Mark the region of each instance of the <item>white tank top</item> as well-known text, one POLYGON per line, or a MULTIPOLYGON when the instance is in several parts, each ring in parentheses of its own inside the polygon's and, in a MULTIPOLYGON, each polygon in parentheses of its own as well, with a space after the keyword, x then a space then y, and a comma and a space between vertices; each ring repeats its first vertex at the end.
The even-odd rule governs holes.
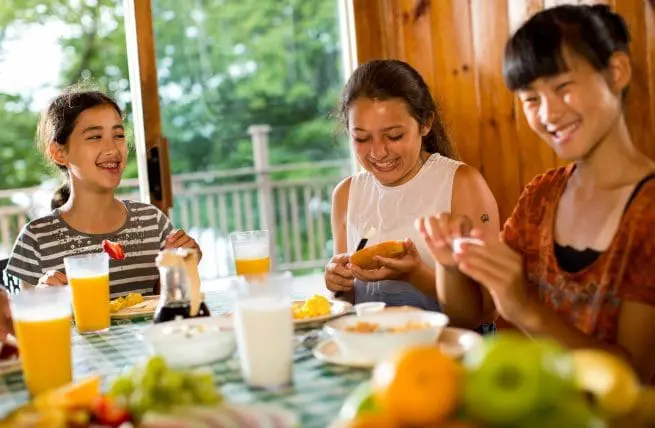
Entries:
MULTIPOLYGON (((360 172, 352 177, 349 193, 347 216, 347 230, 348 252, 353 252, 369 226, 374 226, 377 234, 368 241, 367 246, 388 240, 402 240, 409 238, 414 242, 423 261, 432 268, 435 264, 414 225, 416 218, 451 211, 452 194, 455 171, 464 163, 433 153, 425 162, 417 174, 409 181, 398 186, 388 187, 380 184, 369 171, 360 172)), ((383 281, 373 284, 356 281, 355 288, 355 302, 381 300, 386 301, 388 305, 408 305, 421 307, 430 310, 438 310, 438 304, 405 281, 383 281)))

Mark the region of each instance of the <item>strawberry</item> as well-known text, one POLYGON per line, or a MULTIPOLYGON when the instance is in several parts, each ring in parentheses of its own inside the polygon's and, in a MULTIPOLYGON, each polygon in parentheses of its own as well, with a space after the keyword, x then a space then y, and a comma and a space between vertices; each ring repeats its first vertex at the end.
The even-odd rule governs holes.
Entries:
POLYGON ((117 427, 126 422, 131 420, 131 414, 124 408, 119 406, 110 398, 106 396, 100 396, 95 399, 91 409, 93 417, 92 419, 97 423, 104 426, 117 427))
POLYGON ((125 259, 125 254, 122 246, 120 243, 107 240, 103 240, 102 245, 103 251, 107 253, 111 258, 117 260, 121 260, 125 259))

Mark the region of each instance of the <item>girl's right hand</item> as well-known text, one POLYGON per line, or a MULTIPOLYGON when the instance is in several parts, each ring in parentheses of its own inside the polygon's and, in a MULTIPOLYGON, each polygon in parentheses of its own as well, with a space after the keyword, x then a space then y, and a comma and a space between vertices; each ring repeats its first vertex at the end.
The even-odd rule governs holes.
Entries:
POLYGON ((465 216, 452 217, 449 213, 444 212, 435 216, 421 217, 416 220, 415 226, 423 238, 430 253, 436 262, 445 267, 456 267, 457 263, 453 256, 452 245, 455 238, 469 235, 473 225, 470 219, 465 216))
POLYGON ((67 278, 65 274, 61 272, 54 270, 50 270, 43 275, 39 280, 36 287, 60 286, 64 286, 68 284, 67 278))
POLYGON ((352 290, 354 283, 354 279, 353 274, 350 268, 350 254, 342 253, 333 256, 328 264, 327 263, 325 274, 325 283, 327 289, 333 292, 340 292, 352 290))

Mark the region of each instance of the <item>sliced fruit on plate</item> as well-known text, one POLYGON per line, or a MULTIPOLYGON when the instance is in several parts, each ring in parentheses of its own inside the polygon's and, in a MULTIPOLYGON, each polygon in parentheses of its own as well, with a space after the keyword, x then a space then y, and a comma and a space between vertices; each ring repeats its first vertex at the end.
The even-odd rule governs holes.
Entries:
POLYGON ((619 357, 606 352, 595 350, 573 350, 572 355, 575 366, 575 379, 579 388, 592 394, 599 410, 613 417, 619 417, 627 414, 633 410, 640 396, 640 385, 638 377, 629 364, 619 357))
POLYGON ((109 255, 109 257, 115 260, 121 260, 125 259, 125 253, 122 245, 117 242, 113 242, 109 240, 103 240, 102 245, 103 251, 109 255))
POLYGON ((34 400, 34 404, 37 409, 47 409, 52 407, 73 408, 88 408, 100 394, 101 379, 97 376, 91 376, 80 381, 66 385, 52 391, 37 396, 34 400))
POLYGON ((294 303, 292 308, 293 312, 293 318, 297 320, 301 319, 305 319, 323 316, 330 314, 332 309, 330 301, 323 296, 317 294, 309 298, 303 302, 294 303))

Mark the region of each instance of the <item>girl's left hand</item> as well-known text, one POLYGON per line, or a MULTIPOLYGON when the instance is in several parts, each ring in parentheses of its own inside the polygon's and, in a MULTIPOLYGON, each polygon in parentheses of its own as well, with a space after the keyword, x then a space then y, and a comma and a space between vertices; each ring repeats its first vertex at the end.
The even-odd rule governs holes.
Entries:
POLYGON ((199 259, 202 258, 202 253, 198 244, 195 240, 188 235, 185 231, 181 230, 175 230, 169 234, 165 242, 164 249, 187 248, 194 249, 198 251, 199 255, 199 259))
MULTIPOLYGON (((458 264, 459 270, 480 284, 488 290, 494 301, 497 310, 504 319, 511 322, 516 319, 522 317, 529 308, 531 301, 528 296, 523 265, 523 257, 500 240, 485 240, 484 245, 465 243, 461 244, 461 252, 453 254, 458 264)), ((483 240, 481 231, 474 230, 472 236, 483 240)))
POLYGON ((422 263, 420 256, 414 243, 408 238, 404 243, 406 252, 404 256, 400 258, 390 258, 375 256, 374 258, 381 266, 377 269, 369 270, 363 269, 355 265, 349 265, 354 276, 358 279, 365 282, 373 282, 390 279, 401 279, 406 280, 408 276, 420 267, 422 263))

